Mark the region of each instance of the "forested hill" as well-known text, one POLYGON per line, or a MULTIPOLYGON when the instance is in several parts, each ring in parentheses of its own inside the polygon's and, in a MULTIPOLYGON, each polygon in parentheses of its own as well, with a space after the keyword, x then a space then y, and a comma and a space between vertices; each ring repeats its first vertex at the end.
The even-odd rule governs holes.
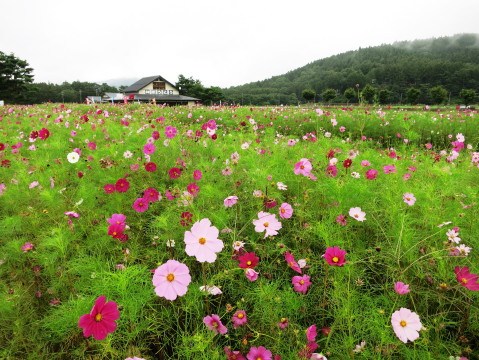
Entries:
MULTIPOLYGON (((245 104, 295 104, 299 101, 305 101, 303 94, 304 89, 311 89, 317 94, 314 101, 324 101, 324 92, 329 89, 336 89, 336 97, 328 99, 334 102, 348 102, 345 92, 349 88, 349 101, 358 102, 357 90, 362 90, 367 84, 375 90, 377 95, 382 91, 388 103, 405 103, 407 90, 413 88, 419 90, 418 103, 432 103, 429 89, 440 86, 447 90, 447 99, 458 100, 461 89, 470 89, 479 90, 479 34, 461 34, 455 36, 421 40, 399 42, 392 44, 359 49, 315 61, 285 74, 261 81, 224 89, 224 93, 227 101, 245 104), (352 97, 351 88, 357 96, 352 97)), ((373 100, 378 101, 378 95, 373 100)))

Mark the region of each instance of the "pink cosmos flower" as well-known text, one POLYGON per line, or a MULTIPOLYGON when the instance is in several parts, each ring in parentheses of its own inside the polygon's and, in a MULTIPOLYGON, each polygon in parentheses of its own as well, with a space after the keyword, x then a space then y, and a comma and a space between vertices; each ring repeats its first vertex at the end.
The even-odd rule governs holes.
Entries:
POLYGON ((287 203, 282 203, 279 208, 279 216, 282 218, 291 218, 293 213, 293 209, 291 205, 287 203))
POLYGON ((277 220, 275 215, 262 211, 258 213, 258 220, 253 220, 253 224, 255 225, 255 232, 261 232, 265 231, 264 239, 268 236, 273 236, 278 234, 278 230, 282 228, 281 222, 277 220))
POLYGON ((293 255, 288 251, 286 251, 284 255, 286 261, 289 267, 295 271, 301 274, 302 274, 302 271, 300 267, 296 261, 295 260, 293 255))
POLYGON ((34 248, 35 246, 34 244, 29 242, 25 242, 23 246, 21 248, 23 251, 23 253, 26 253, 34 248))
POLYGON ((394 286, 394 290, 399 294, 402 295, 407 293, 410 292, 409 285, 399 281, 397 282, 396 282, 394 286))
POLYGON ((172 126, 166 126, 165 129, 165 134, 167 138, 171 139, 175 137, 177 133, 177 128, 172 126))
POLYGON ((133 358, 129 358, 131 357, 124 359, 127 360, 147 360, 145 359, 136 357, 135 355, 133 358))
POLYGON ((247 268, 245 271, 245 275, 248 279, 248 280, 252 281, 256 281, 258 279, 259 273, 255 271, 255 270, 251 268, 247 268))
POLYGON ((175 179, 180 177, 181 175, 181 169, 179 168, 174 167, 169 170, 169 174, 170 178, 175 179))
POLYGON ((228 196, 224 201, 224 206, 227 207, 231 207, 237 203, 238 199, 238 197, 236 196, 228 196))
POLYGON ((302 292, 300 293, 306 294, 310 285, 312 284, 310 280, 310 276, 306 275, 302 275, 304 276, 295 276, 292 278, 292 282, 294 286, 294 290, 297 292, 302 292))
POLYGON ((182 296, 186 294, 187 288, 191 281, 191 277, 189 273, 189 269, 186 265, 175 260, 169 260, 157 268, 154 273, 152 281, 155 288, 155 293, 159 296, 163 297, 171 301, 175 300, 178 296, 182 296))
POLYGON ((250 350, 247 355, 247 359, 250 360, 272 360, 272 353, 266 348, 262 346, 258 347, 251 347, 250 350))
POLYGON ((385 174, 396 173, 397 171, 394 165, 387 165, 383 167, 384 172, 385 174))
POLYGON ((340 225, 345 226, 347 224, 346 217, 342 214, 341 214, 337 216, 335 221, 339 223, 340 225))
POLYGON ((196 197, 198 194, 200 190, 199 186, 195 183, 197 182, 192 182, 194 183, 190 183, 187 187, 187 191, 194 197, 196 197))
POLYGON ((317 329, 316 325, 311 325, 306 331, 306 335, 308 343, 309 342, 314 342, 316 338, 317 334, 317 329))
POLYGON ((260 259, 256 256, 254 252, 250 252, 239 256, 238 261, 239 259, 239 263, 238 265, 240 268, 247 269, 249 268, 254 269, 257 265, 260 259))
POLYGON ((148 211, 149 203, 146 199, 142 198, 138 198, 134 203, 132 207, 132 208, 138 212, 145 212, 147 209, 148 211))
POLYGON ((365 215, 366 217, 366 213, 362 211, 360 207, 353 207, 355 208, 350 208, 349 213, 349 215, 358 221, 360 221, 361 222, 366 220, 365 215))
POLYGON ((281 318, 280 322, 277 323, 277 327, 278 327, 282 330, 283 330, 289 325, 288 320, 287 318, 281 318))
POLYGON ((325 254, 322 255, 325 259, 329 265, 334 265, 342 267, 346 262, 345 261, 345 255, 348 253, 344 250, 341 250, 340 247, 328 247, 326 250, 325 254))
POLYGON ((115 224, 111 224, 108 228, 108 235, 112 236, 114 238, 118 239, 122 239, 124 235, 123 232, 125 229, 125 224, 123 223, 118 224, 114 223, 115 224))
POLYGON ((40 184, 39 183, 38 181, 32 181, 34 182, 30 183, 29 188, 31 189, 36 187, 40 184))
POLYGON ((394 312, 391 317, 391 323, 394 331, 396 335, 402 342, 407 343, 408 340, 412 341, 416 340, 419 336, 418 330, 419 332, 422 327, 419 316, 415 313, 406 308, 402 308, 399 310, 394 312))
POLYGON ((160 196, 159 192, 154 188, 149 187, 144 191, 143 196, 144 199, 149 202, 155 202, 159 200, 159 196, 160 196))
POLYGON ((108 194, 113 193, 116 191, 115 186, 116 185, 110 184, 106 184, 104 187, 104 191, 108 194))
POLYGON ((150 155, 154 153, 156 150, 156 146, 154 144, 146 143, 148 144, 144 145, 143 150, 144 154, 150 155))
POLYGON ((156 171, 157 167, 157 165, 153 162, 149 162, 144 165, 145 166, 145 170, 148 172, 152 172, 156 171))
POLYGON ((367 170, 365 175, 368 180, 373 180, 377 177, 378 173, 378 171, 374 169, 370 169, 368 170, 367 170))
POLYGON ((414 205, 416 201, 416 199, 412 193, 405 193, 404 192, 403 197, 404 202, 410 206, 414 205))
POLYGON ((247 319, 246 312, 243 310, 239 310, 235 312, 231 320, 234 324, 235 325, 233 325, 235 329, 247 323, 247 319))
POLYGON ((80 216, 81 215, 77 213, 72 211, 66 211, 68 212, 64 212, 64 214, 70 217, 75 218, 79 218, 80 216))
POLYGON ((190 256, 195 256, 199 262, 205 262, 213 263, 217 257, 216 253, 221 251, 224 246, 223 242, 219 239, 218 240, 219 230, 215 227, 211 225, 211 221, 206 218, 194 223, 190 231, 186 231, 184 235, 184 240, 186 244, 185 252, 190 256))
POLYGON ((461 267, 457 266, 454 270, 458 282, 463 286, 472 291, 479 291, 479 276, 478 274, 474 274, 469 272, 469 267, 461 267))
POLYGON ((211 330, 216 334, 220 333, 222 335, 226 334, 228 330, 227 329, 221 322, 221 320, 218 315, 214 314, 210 315, 212 316, 206 316, 203 320, 204 324, 211 330))
POLYGON ((193 178, 196 180, 200 180, 202 177, 202 172, 199 170, 195 170, 193 173, 193 178))
POLYGON ((360 165, 363 167, 367 167, 371 165, 369 161, 368 160, 365 160, 361 161, 360 165))
POLYGON ((97 340, 102 340, 106 338, 108 333, 113 333, 116 329, 116 320, 120 317, 120 313, 117 308, 117 304, 112 301, 106 302, 106 296, 99 296, 97 299, 90 313, 81 316, 78 322, 78 326, 83 329, 83 334, 86 338, 92 335, 97 340))
POLYGON ((325 356, 319 353, 315 353, 311 354, 310 360, 328 360, 325 356))
POLYGON ((130 187, 130 185, 127 179, 121 178, 116 182, 115 187, 116 191, 120 193, 126 192, 130 187))
POLYGON ((298 175, 300 174, 308 177, 309 176, 312 169, 312 165, 310 161, 308 159, 304 158, 302 158, 299 162, 295 164, 294 172, 297 176, 298 175))
POLYGON ((108 223, 112 224, 121 224, 125 225, 126 223, 126 216, 122 214, 113 214, 111 218, 107 219, 108 223))
POLYGON ((240 351, 232 351, 229 347, 225 346, 224 349, 225 355, 227 356, 227 360, 247 360, 241 353, 240 351))

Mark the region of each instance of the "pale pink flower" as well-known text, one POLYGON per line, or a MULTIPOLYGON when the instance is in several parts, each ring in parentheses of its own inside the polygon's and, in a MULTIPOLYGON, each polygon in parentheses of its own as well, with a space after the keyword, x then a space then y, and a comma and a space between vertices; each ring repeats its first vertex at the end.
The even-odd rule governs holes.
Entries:
POLYGON ((275 215, 262 211, 258 213, 258 220, 253 220, 253 224, 255 225, 255 232, 261 232, 265 231, 264 239, 268 236, 273 236, 278 234, 278 230, 282 228, 281 222, 277 220, 275 215))
POLYGON ((414 205, 416 201, 414 194, 410 193, 404 193, 403 198, 404 202, 410 206, 414 205))
POLYGON ((224 206, 227 207, 231 207, 237 203, 238 199, 238 197, 236 196, 228 196, 224 201, 224 206))
POLYGON ((191 281, 191 277, 189 273, 189 269, 186 265, 175 260, 169 260, 157 268, 154 273, 152 281, 157 295, 165 298, 170 301, 174 300, 178 297, 186 294, 188 285, 191 281))
POLYGON ((279 208, 279 216, 282 218, 291 218, 293 213, 293 209, 291 205, 287 203, 282 203, 280 207, 279 208))
POLYGON ((416 340, 419 336, 419 332, 422 327, 419 316, 415 313, 406 308, 402 308, 399 310, 394 312, 391 317, 391 323, 394 331, 396 335, 402 342, 407 343, 408 340, 412 341, 416 340))
POLYGON ((361 222, 366 220, 365 215, 366 217, 366 213, 362 211, 360 207, 353 207, 355 208, 350 208, 349 213, 349 215, 358 221, 362 221, 361 222))
POLYGON ((211 221, 207 217, 193 224, 191 231, 186 231, 184 235, 184 240, 186 244, 185 252, 190 256, 195 256, 199 262, 205 262, 213 263, 217 257, 216 253, 221 251, 224 246, 223 242, 219 239, 218 240, 219 230, 215 227, 211 225, 211 221))
POLYGON ((259 273, 255 271, 255 270, 251 268, 247 268, 245 271, 245 276, 251 281, 256 281, 258 279, 259 273))
POLYGON ((226 334, 228 330, 227 329, 221 322, 221 320, 218 315, 214 314, 210 315, 212 316, 206 316, 203 320, 204 324, 211 330, 216 334, 220 333, 222 335, 226 334))
POLYGON ((312 166, 311 162, 307 159, 306 158, 302 158, 299 162, 295 164, 294 173, 294 174, 298 175, 301 174, 308 177, 310 175, 312 168, 312 166))

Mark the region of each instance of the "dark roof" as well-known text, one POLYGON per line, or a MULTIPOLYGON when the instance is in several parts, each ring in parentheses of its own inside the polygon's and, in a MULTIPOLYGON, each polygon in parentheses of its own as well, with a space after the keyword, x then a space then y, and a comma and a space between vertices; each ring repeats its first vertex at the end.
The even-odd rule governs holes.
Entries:
POLYGON ((181 95, 166 95, 146 94, 131 94, 134 95, 134 99, 128 99, 131 100, 149 100, 154 99, 157 101, 166 101, 164 102, 173 101, 200 101, 200 99, 181 95))
POLYGON ((137 92, 152 82, 157 80, 166 82, 171 85, 171 86, 176 88, 173 84, 165 79, 159 75, 155 75, 155 76, 144 77, 128 87, 123 91, 126 93, 137 92))

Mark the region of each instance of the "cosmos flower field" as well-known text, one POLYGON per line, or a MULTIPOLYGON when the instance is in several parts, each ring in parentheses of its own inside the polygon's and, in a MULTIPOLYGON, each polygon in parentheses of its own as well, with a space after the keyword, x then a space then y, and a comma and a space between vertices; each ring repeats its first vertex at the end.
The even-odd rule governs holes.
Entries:
POLYGON ((2 106, 0 112, 0 359, 245 359, 249 360, 332 359, 479 359, 479 243, 479 116, 476 110, 415 108, 335 107, 166 107, 140 104, 118 105, 47 104, 36 106, 2 106))

